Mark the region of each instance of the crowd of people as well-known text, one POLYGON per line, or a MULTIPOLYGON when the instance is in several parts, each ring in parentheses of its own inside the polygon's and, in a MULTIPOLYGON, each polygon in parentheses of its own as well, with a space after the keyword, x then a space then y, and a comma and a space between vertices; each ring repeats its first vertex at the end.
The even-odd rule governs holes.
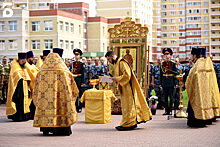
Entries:
MULTIPOLYGON (((94 65, 91 58, 81 57, 83 53, 80 49, 73 49, 74 59, 62 59, 63 49, 58 48, 54 48, 52 53, 50 50, 43 50, 43 56, 36 60, 32 51, 25 53, 18 53, 18 59, 14 59, 9 65, 7 57, 3 57, 2 64, 0 64, 0 93, 1 103, 6 103, 6 116, 14 121, 21 121, 34 120, 34 127, 40 127, 40 131, 47 135, 52 132, 55 135, 70 135, 72 132, 70 126, 77 121, 77 111, 79 114, 82 110, 82 105, 79 100, 85 90, 92 88, 90 81, 92 79, 97 79, 101 76, 107 75, 108 70, 105 59, 107 59, 109 63, 114 65, 114 76, 110 78, 117 83, 120 95, 122 111, 122 120, 120 125, 115 128, 120 131, 136 129, 137 124, 150 120, 152 116, 146 100, 134 73, 130 61, 116 56, 114 52, 108 51, 105 56, 100 58, 94 58, 94 65)), ((206 57, 206 48, 193 48, 187 64, 181 64, 179 58, 175 58, 175 60, 171 60, 173 52, 171 48, 164 48, 162 52, 164 56, 157 59, 157 65, 150 64, 150 87, 148 90, 148 97, 152 96, 150 92, 154 89, 158 98, 158 109, 165 109, 164 115, 172 115, 172 109, 178 109, 179 101, 179 92, 180 86, 176 76, 183 73, 183 89, 187 90, 189 97, 188 110, 188 121, 187 125, 191 127, 202 127, 215 121, 216 118, 220 116, 220 100, 219 95, 220 73, 220 64, 216 64, 212 62, 210 57, 206 57), (203 84, 205 82, 210 84, 203 84)))

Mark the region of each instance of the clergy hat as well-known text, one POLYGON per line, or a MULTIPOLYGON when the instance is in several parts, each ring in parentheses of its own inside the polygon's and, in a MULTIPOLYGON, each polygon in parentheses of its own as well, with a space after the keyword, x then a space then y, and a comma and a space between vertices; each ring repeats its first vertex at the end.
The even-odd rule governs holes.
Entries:
POLYGON ((201 53, 201 48, 192 48, 191 54, 194 55, 196 55, 197 58, 200 57, 201 53))
POLYGON ((43 56, 47 56, 50 52, 50 50, 43 50, 43 56))
POLYGON ((77 48, 76 47, 73 51, 74 55, 76 54, 80 54, 80 56, 83 54, 81 50, 77 48))
POLYGON ((28 51, 27 54, 27 58, 29 58, 34 57, 34 55, 32 51, 28 51))
POLYGON ((169 53, 171 56, 173 53, 172 49, 168 48, 164 48, 162 52, 165 56, 166 53, 169 53))
POLYGON ((206 56, 206 48, 200 48, 201 50, 201 55, 206 56))
POLYGON ((18 52, 18 59, 27 59, 27 53, 20 52, 19 54, 18 52))
POLYGON ((53 53, 58 53, 61 58, 63 54, 63 49, 59 48, 53 48, 53 53))

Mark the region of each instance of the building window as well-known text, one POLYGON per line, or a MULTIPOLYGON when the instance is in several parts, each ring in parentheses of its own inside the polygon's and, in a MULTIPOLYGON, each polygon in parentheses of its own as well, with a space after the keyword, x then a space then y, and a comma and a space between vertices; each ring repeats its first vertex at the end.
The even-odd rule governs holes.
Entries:
POLYGON ((185 26, 184 25, 180 25, 179 28, 180 29, 185 29, 185 26))
POLYGON ((163 19, 162 22, 165 23, 168 21, 165 19, 163 19))
POLYGON ((171 40, 171 44, 176 44, 176 41, 175 40, 171 40))
POLYGON ((204 35, 207 36, 208 34, 207 30, 206 32, 205 30, 204 35))
POLYGON ((167 34, 163 34, 163 38, 166 38, 167 36, 167 34))
POLYGON ((32 8, 36 8, 36 4, 32 4, 32 8))
POLYGON ((31 49, 34 50, 40 50, 40 40, 32 40, 31 43, 31 49))
POLYGON ((60 40, 60 48, 63 48, 63 40, 60 40))
POLYGON ((25 31, 28 32, 28 21, 25 21, 25 31))
POLYGON ((204 21, 208 21, 208 17, 204 17, 204 21))
POLYGON ((167 43, 167 41, 163 41, 163 44, 166 45, 167 43))
POLYGON ((204 24, 204 28, 208 28, 208 24, 204 24))
POLYGON ((39 3, 39 7, 43 7, 46 6, 46 3, 39 3))
POLYGON ((9 31, 17 31, 17 21, 9 21, 9 31))
POLYGON ((166 12, 162 12, 162 15, 165 16, 168 14, 166 12))
POLYGON ((0 21, 0 32, 4 32, 5 30, 5 25, 4 21, 0 21))
POLYGON ((171 19, 171 23, 175 23, 177 21, 175 19, 171 19))
POLYGON ((12 50, 16 50, 17 48, 17 41, 15 40, 9 40, 9 48, 7 49, 12 50))
POLYGON ((69 23, 66 22, 65 25, 65 31, 68 32, 69 28, 69 23))
POLYGON ((172 4, 171 3, 170 8, 175 8, 175 6, 176 5, 172 4))
POLYGON ((170 29, 171 30, 176 30, 176 27, 175 26, 171 26, 170 29))
POLYGON ((81 49, 81 42, 79 42, 79 49, 81 49))
POLYGON ((81 34, 81 25, 79 25, 79 34, 81 34))
POLYGON ((53 40, 44 40, 44 48, 47 49, 52 49, 53 47, 53 40))
POLYGON ((208 13, 208 9, 204 9, 204 13, 207 14, 208 13))
POLYGON ((75 49, 74 48, 74 41, 71 41, 70 44, 71 50, 75 49))
POLYGON ((70 28, 70 30, 73 34, 74 30, 74 24, 71 23, 70 28))
POLYGON ((175 12, 172 11, 171 14, 171 16, 175 16, 175 12))
POLYGON ((171 35, 172 38, 176 37, 176 35, 177 34, 173 33, 171 35))
POLYGON ((163 5, 163 9, 166 9, 166 5, 163 5))
POLYGON ((163 26, 163 30, 167 30, 167 27, 165 26, 163 26))
POLYGON ((208 2, 204 2, 204 6, 208 6, 208 2))
POLYGON ((161 51, 161 47, 157 47, 157 51, 161 51))
POLYGON ((61 21, 60 20, 59 25, 60 31, 63 31, 63 22, 61 21))
POLYGON ((40 30, 40 22, 32 22, 32 32, 39 32, 40 30))
POLYGON ((25 40, 25 49, 28 50, 28 40, 25 40))
POLYGON ((208 39, 204 39, 204 43, 208 43, 208 39))
POLYGON ((52 31, 53 29, 53 22, 51 21, 44 21, 44 30, 47 31, 52 31))
POLYGON ((65 49, 69 49, 69 41, 67 39, 65 42, 65 49))
POLYGON ((5 40, 0 40, 0 50, 5 50, 5 40))

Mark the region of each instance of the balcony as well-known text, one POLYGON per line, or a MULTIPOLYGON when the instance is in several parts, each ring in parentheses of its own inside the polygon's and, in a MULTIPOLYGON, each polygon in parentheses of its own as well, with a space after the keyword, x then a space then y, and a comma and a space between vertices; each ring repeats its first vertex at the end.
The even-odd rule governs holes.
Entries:
POLYGON ((220 34, 213 34, 212 33, 211 38, 220 38, 220 34))
POLYGON ((212 40, 211 45, 220 45, 220 41, 213 41, 212 40))
POLYGON ((212 11, 211 13, 212 17, 214 15, 215 16, 216 15, 220 15, 220 11, 212 11))
MULTIPOLYGON (((213 49, 212 48, 211 53, 220 53, 220 49, 213 49)), ((220 57, 219 56, 219 58, 220 58, 220 57)))
POLYGON ((220 26, 213 26, 212 25, 211 30, 220 30, 220 26))
POLYGON ((220 23, 220 19, 211 19, 211 23, 220 23))
POLYGON ((211 4, 211 8, 220 8, 220 4, 211 4))
POLYGON ((213 56, 213 61, 220 61, 220 56, 213 56))

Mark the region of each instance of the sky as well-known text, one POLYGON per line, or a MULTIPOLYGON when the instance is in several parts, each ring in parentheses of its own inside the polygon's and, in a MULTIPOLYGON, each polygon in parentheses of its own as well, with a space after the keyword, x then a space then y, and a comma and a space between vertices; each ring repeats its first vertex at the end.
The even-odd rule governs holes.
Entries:
POLYGON ((94 17, 96 14, 95 8, 96 4, 95 0, 55 0, 58 2, 63 2, 61 3, 65 2, 63 3, 74 2, 82 2, 89 3, 89 12, 90 10, 89 14, 90 12, 89 16, 91 17, 94 17))

